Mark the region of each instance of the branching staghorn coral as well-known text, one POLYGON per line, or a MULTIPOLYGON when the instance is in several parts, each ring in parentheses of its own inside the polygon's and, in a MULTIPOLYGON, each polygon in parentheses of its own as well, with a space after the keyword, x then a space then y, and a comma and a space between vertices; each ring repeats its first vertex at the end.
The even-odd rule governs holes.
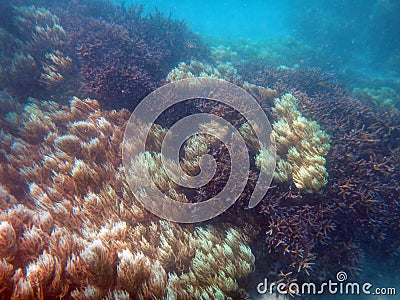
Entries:
POLYGON ((164 83, 164 79, 170 69, 182 60, 201 59, 208 56, 208 48, 197 35, 190 30, 186 23, 175 20, 159 11, 147 15, 141 6, 131 5, 124 6, 108 1, 96 0, 88 2, 81 0, 72 2, 58 1, 43 4, 59 16, 67 34, 68 43, 80 83, 79 95, 87 97, 94 97, 101 102, 103 108, 133 108, 148 94, 164 83))
MULTIPOLYGON (((244 230, 237 228, 192 227, 160 220, 143 208, 129 189, 121 168, 120 147, 126 122, 130 116, 128 111, 101 111, 96 100, 74 98, 69 106, 62 107, 55 103, 32 99, 24 107, 7 105, 9 112, 3 111, 2 129, 0 144, 0 177, 2 184, 0 206, 0 279, 0 296, 13 299, 30 298, 71 297, 75 299, 99 298, 112 299, 173 299, 180 291, 176 289, 182 285, 186 287, 192 282, 192 270, 200 264, 209 265, 218 262, 219 276, 195 279, 198 284, 196 294, 186 290, 191 299, 199 299, 206 294, 211 298, 228 299, 238 287, 237 279, 253 271, 254 257, 248 245, 249 239, 244 230), (226 288, 223 279, 231 282, 230 288, 226 288), (20 119, 10 117, 13 113, 20 114, 20 119), (229 257, 224 250, 229 249, 233 252, 229 257), (216 248, 206 248, 210 241, 216 248)), ((137 158, 144 157, 156 164, 159 157, 155 154, 165 133, 163 128, 153 125, 150 137, 151 141, 148 153, 137 153, 137 158)), ((137 134, 141 134, 143 125, 138 121, 137 134)), ((155 167, 154 176, 163 176, 155 167)))
MULTIPOLYGON (((274 179, 280 182, 286 182, 293 183, 298 189, 307 193, 319 192, 326 185, 328 174, 325 167, 325 157, 329 150, 329 137, 320 127, 315 121, 310 121, 304 117, 298 109, 297 99, 291 94, 286 94, 279 98, 275 98, 275 105, 272 110, 275 121, 272 125, 273 129, 273 137, 276 141, 278 158, 274 179)), ((256 159, 256 164, 260 165, 262 161, 268 159, 268 154, 265 149, 262 149, 256 159)))

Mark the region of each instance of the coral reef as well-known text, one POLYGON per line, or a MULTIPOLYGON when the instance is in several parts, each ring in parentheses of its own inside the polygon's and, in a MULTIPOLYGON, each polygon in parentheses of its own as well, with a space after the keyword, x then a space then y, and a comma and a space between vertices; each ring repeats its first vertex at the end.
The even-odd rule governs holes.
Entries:
POLYGON ((376 109, 391 111, 400 109, 400 97, 397 92, 393 89, 388 87, 382 87, 378 89, 368 88, 357 88, 353 89, 352 93, 354 97, 358 99, 364 103, 376 109))
MULTIPOLYGON (((1 201, 0 226, 1 266, 1 297, 17 299, 60 297, 83 299, 96 297, 142 299, 227 299, 239 289, 237 280, 252 271, 254 267, 254 257, 248 245, 252 235, 249 231, 228 225, 215 227, 180 225, 160 220, 141 207, 128 187, 121 169, 120 145, 129 111, 100 111, 98 101, 74 98, 69 106, 61 106, 54 102, 38 101, 32 98, 28 104, 22 106, 3 93, 2 128, 0 154, 1 201), (218 269, 215 277, 207 276, 209 268, 218 269), (17 113, 22 117, 12 118, 17 113)), ((157 141, 163 134, 162 128, 155 127, 153 145, 157 147, 157 141)))
MULTIPOLYGON (((324 159, 329 178, 321 193, 298 193, 289 187, 279 183, 276 177, 264 201, 260 206, 260 213, 265 217, 267 257, 271 268, 268 272, 268 278, 286 282, 312 280, 318 281, 333 277, 337 271, 345 270, 354 277, 358 275, 362 267, 362 259, 365 252, 382 252, 390 255, 398 252, 398 231, 393 229, 399 227, 399 221, 395 216, 399 214, 399 207, 396 200, 400 197, 398 186, 399 152, 399 115, 396 111, 389 112, 375 111, 349 96, 345 89, 329 78, 326 74, 314 69, 279 69, 247 64, 248 69, 238 68, 243 79, 265 87, 274 87, 277 95, 280 99, 290 92, 296 99, 296 105, 303 118, 315 120, 329 136, 330 150, 324 159)), ((256 99, 265 102, 263 106, 274 121, 274 129, 276 128, 278 113, 274 105, 277 101, 270 97, 261 98, 254 92, 256 99)), ((289 127, 282 136, 293 130, 289 127)))
MULTIPOLYGON (((276 142, 278 157, 274 178, 278 182, 282 182, 293 181, 297 189, 311 193, 320 191, 322 187, 326 185, 328 175, 325 166, 326 159, 325 158, 329 150, 329 137, 325 132, 321 131, 319 125, 314 121, 310 121, 303 117, 297 107, 297 99, 291 94, 286 94, 279 98, 275 99, 275 105, 272 109, 272 113, 275 120, 272 125, 273 129, 272 135, 276 142)), ((256 163, 263 158, 262 152, 256 159, 256 163)))
POLYGON ((216 65, 223 64, 228 62, 232 63, 236 62, 240 60, 240 58, 239 54, 230 47, 228 46, 223 45, 219 45, 211 48, 211 56, 214 61, 216 65))
POLYGON ((33 6, 14 6, 10 12, 10 17, 14 26, 10 28, 6 26, 0 28, 2 56, 0 60, 0 87, 8 89, 10 93, 25 101, 29 96, 43 98, 48 98, 52 95, 57 94, 59 95, 67 90, 65 80, 66 81, 72 81, 71 66, 72 62, 71 58, 64 54, 63 45, 66 40, 66 34, 63 28, 60 24, 59 18, 46 9, 33 6))
POLYGON ((96 97, 106 108, 132 108, 149 93, 162 84, 165 77, 171 68, 176 65, 179 61, 206 57, 209 50, 202 42, 198 36, 191 32, 186 24, 165 16, 160 11, 148 16, 144 16, 141 7, 132 7, 126 8, 114 5, 104 18, 102 14, 98 15, 91 12, 86 1, 77 1, 73 4, 60 4, 64 9, 54 8, 63 23, 68 36, 68 42, 71 49, 76 49, 74 55, 79 63, 79 74, 82 81, 82 88, 83 96, 96 97))
MULTIPOLYGON (((397 113, 376 112, 350 97, 344 88, 332 80, 330 76, 316 69, 281 69, 245 64, 250 68, 241 73, 243 79, 253 83, 244 82, 243 87, 257 99, 272 122, 279 158, 274 179, 265 198, 256 209, 264 218, 256 222, 266 232, 264 249, 253 248, 257 258, 267 255, 268 259, 264 266, 265 273, 258 275, 274 281, 290 282, 321 281, 334 277, 337 271, 343 270, 356 277, 362 268, 364 253, 374 248, 389 254, 397 253, 399 247, 398 234, 392 228, 398 228, 399 223, 395 216, 400 211, 396 200, 400 197, 398 186, 399 150, 399 117, 397 113)), ((231 108, 211 101, 207 104, 200 102, 198 106, 200 110, 222 116, 227 119, 239 129, 245 139, 254 162, 250 171, 248 184, 242 196, 232 209, 240 215, 243 204, 257 177, 257 166, 260 160, 269 162, 270 158, 269 149, 259 149, 254 141, 255 124, 246 124, 245 120, 231 108)))
MULTIPOLYGON (((41 7, 14 6, 10 14, 14 18, 15 28, 0 24, 0 33, 5 50, 3 56, 0 60, 1 88, 5 88, 24 102, 29 96, 41 99, 68 99, 72 96, 95 97, 107 108, 133 108, 142 98, 161 85, 169 70, 180 61, 206 58, 209 51, 197 35, 191 32, 186 23, 164 16, 160 11, 144 17, 141 7, 124 7, 106 1, 95 0, 91 1, 61 1, 43 2, 41 7)), ((11 3, 21 5, 20 1, 11 1, 11 3)))
MULTIPOLYGON (((325 166, 325 157, 329 150, 329 136, 321 130, 318 124, 303 117, 298 108, 297 99, 290 93, 274 100, 274 106, 272 110, 272 118, 274 119, 272 136, 276 143, 278 156, 275 178, 276 182, 293 182, 297 189, 310 193, 315 192, 320 192, 321 188, 326 185, 328 175, 325 166)), ((182 79, 204 76, 226 80, 237 83, 242 81, 237 75, 237 71, 230 64, 227 70, 224 65, 220 65, 216 68, 196 61, 192 61, 189 65, 182 63, 176 68, 171 71, 167 77, 167 81, 171 82, 182 79)), ((259 155, 255 158, 257 166, 261 166, 263 161, 269 161, 266 149, 258 149, 258 144, 250 142, 255 138, 252 127, 239 117, 236 124, 242 124, 241 133, 246 139, 252 151, 256 152, 260 151, 259 155)), ((277 91, 245 82, 242 85, 244 89, 257 98, 260 103, 266 109, 270 109, 263 103, 275 97, 277 91)), ((228 119, 234 119, 239 116, 232 109, 224 105, 213 103, 202 105, 201 109, 228 119)))
MULTIPOLYGON (((400 126, 396 90, 381 87, 381 82, 369 89, 354 90, 352 97, 335 79, 335 75, 315 68, 306 68, 301 53, 318 54, 319 50, 307 48, 299 40, 287 39, 281 43, 216 46, 211 50, 184 24, 160 13, 144 16, 141 7, 128 7, 101 0, 52 1, 36 0, 14 0, 0 2, 0 259, 0 299, 53 299, 57 298, 96 299, 247 299, 245 278, 255 270, 257 276, 276 282, 321 282, 334 277, 339 270, 355 278, 363 268, 365 254, 389 256, 400 253, 399 186, 400 126), (255 97, 271 121, 278 159, 274 179, 265 197, 257 207, 244 210, 259 176, 275 165, 272 148, 263 149, 255 136, 260 128, 231 107, 205 99, 195 99, 189 105, 174 107, 154 124, 144 124, 139 120, 135 121, 134 136, 141 136, 151 127, 145 152, 139 152, 133 139, 127 146, 134 155, 130 166, 140 173, 146 167, 158 189, 179 202, 202 202, 216 195, 232 175, 230 157, 225 144, 209 135, 194 135, 187 139, 180 150, 180 167, 190 176, 200 173, 200 156, 210 154, 216 159, 216 171, 211 181, 197 189, 183 188, 169 178, 168 172, 178 167, 168 160, 162 165, 161 143, 174 120, 191 113, 206 112, 221 116, 235 126, 245 141, 250 159, 250 168, 245 188, 235 204, 217 218, 202 224, 184 225, 161 220, 142 207, 140 200, 150 196, 144 192, 137 198, 129 187, 122 166, 120 146, 130 112, 111 108, 132 108, 145 96, 163 83, 197 76, 205 76, 226 80, 239 85, 255 97), (301 51, 286 60, 287 54, 300 47, 301 51)), ((212 122, 199 125, 217 136, 224 136, 226 131, 212 122)), ((243 100, 232 97, 242 112, 248 109, 243 100)), ((144 176, 136 176, 136 183, 146 184, 144 176)))

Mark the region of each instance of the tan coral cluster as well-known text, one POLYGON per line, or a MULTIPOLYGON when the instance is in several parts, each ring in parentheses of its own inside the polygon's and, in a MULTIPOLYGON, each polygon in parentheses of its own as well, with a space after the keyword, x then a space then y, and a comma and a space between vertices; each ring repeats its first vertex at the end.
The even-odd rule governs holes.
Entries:
POLYGON ((247 82, 244 82, 243 87, 246 91, 256 98, 260 105, 264 107, 264 104, 269 102, 277 97, 277 91, 273 89, 267 88, 257 85, 252 84, 247 82))
POLYGON ((64 79, 63 73, 67 71, 70 67, 72 62, 71 58, 67 56, 63 56, 62 52, 58 50, 52 52, 45 55, 47 64, 42 67, 44 71, 41 75, 41 82, 47 85, 51 85, 62 82, 64 79))
MULTIPOLYGON (((286 94, 279 98, 274 99, 275 105, 272 110, 275 121, 272 125, 273 129, 272 135, 276 142, 278 156, 274 179, 279 182, 293 182, 296 187, 300 190, 308 193, 319 192, 326 185, 328 174, 325 167, 326 160, 325 158, 330 148, 329 141, 329 137, 325 132, 321 130, 317 122, 306 119, 299 110, 297 100, 292 94, 286 94)), ((262 150, 255 160, 264 160, 269 158, 266 150, 262 150)))
MULTIPOLYGON (((40 102, 33 99, 23 108, 15 107, 13 111, 3 112, 0 139, 0 209, 0 298, 29 299, 68 297, 75 299, 194 299, 229 299, 237 287, 237 279, 248 274, 254 267, 254 257, 248 247, 248 238, 242 229, 205 227, 182 225, 160 220, 141 207, 129 188, 122 172, 120 147, 125 125, 129 117, 129 111, 100 111, 97 101, 74 98, 69 107, 62 107, 53 102, 40 102)), ((161 127, 154 127, 151 140, 155 149, 164 133, 161 127)), ((138 123, 138 135, 142 131, 138 123)))
POLYGON ((230 81, 235 82, 239 77, 236 70, 231 63, 227 63, 221 64, 216 67, 197 61, 192 60, 188 65, 184 62, 179 63, 177 67, 171 70, 167 76, 166 80, 169 82, 173 82, 179 80, 197 77, 208 77, 230 81))
POLYGON ((200 170, 201 157, 209 152, 212 147, 217 145, 221 141, 227 138, 229 129, 215 122, 200 124, 199 128, 199 132, 206 132, 209 134, 201 134, 193 136, 187 140, 187 143, 184 148, 184 156, 182 160, 182 169, 188 174, 192 176, 196 175, 200 170))
POLYGON ((21 33, 30 38, 28 41, 32 46, 38 46, 45 42, 46 44, 50 41, 54 45, 58 45, 62 40, 65 36, 65 32, 63 28, 60 24, 59 18, 51 13, 50 11, 44 8, 32 6, 16 6, 14 9, 16 14, 15 21, 16 25, 21 33))
POLYGON ((218 63, 214 66, 202 63, 202 62, 192 60, 188 65, 184 62, 179 63, 177 67, 171 70, 165 80, 170 83, 175 81, 192 78, 205 77, 224 80, 241 85, 243 89, 256 98, 256 99, 263 108, 266 103, 272 103, 273 99, 276 98, 277 94, 276 90, 252 84, 247 81, 243 82, 238 74, 236 69, 230 62, 218 63))
POLYGON ((325 132, 321 130, 317 122, 306 119, 297 108, 297 100, 292 94, 286 94, 279 99, 275 99, 275 106, 272 110, 276 121, 272 124, 274 137, 277 145, 277 153, 281 156, 277 163, 277 169, 275 178, 279 181, 286 181, 291 178, 297 188, 306 192, 318 192, 322 187, 326 185, 328 175, 325 166, 326 159, 325 158, 330 148, 329 141, 329 137, 325 132))
POLYGON ((189 271, 180 275, 175 273, 171 275, 169 287, 172 300, 173 299, 225 299, 225 295, 235 292, 238 288, 238 284, 235 278, 240 278, 253 271, 255 259, 249 247, 245 245, 246 241, 244 236, 238 233, 235 229, 231 228, 222 234, 212 227, 206 228, 197 228, 192 241, 195 249, 195 255, 189 267, 189 271), (210 270, 215 270, 215 273, 210 274, 210 270))
POLYGON ((17 76, 24 77, 20 74, 29 74, 33 76, 36 72, 40 72, 39 82, 47 87, 57 84, 65 80, 65 76, 70 73, 71 58, 67 56, 59 49, 62 43, 66 38, 66 34, 57 16, 53 15, 48 9, 31 6, 14 6, 15 18, 13 21, 19 33, 18 37, 14 37, 18 49, 14 50, 13 57, 8 58, 10 67, 8 75, 15 76, 18 83, 21 79, 17 76))

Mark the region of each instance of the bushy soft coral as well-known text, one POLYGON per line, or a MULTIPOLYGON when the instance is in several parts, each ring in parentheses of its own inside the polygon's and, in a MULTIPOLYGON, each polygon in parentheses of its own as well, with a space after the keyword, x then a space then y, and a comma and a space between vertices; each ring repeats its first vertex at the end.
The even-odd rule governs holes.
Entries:
MULTIPOLYGON (((230 299, 238 288, 238 280, 254 270, 254 257, 248 243, 254 236, 253 230, 220 223, 216 226, 192 226, 161 220, 143 208, 128 186, 121 165, 121 145, 126 123, 130 115, 129 111, 103 111, 96 100, 73 98, 69 106, 60 106, 55 102, 31 100, 29 104, 22 106, 14 102, 14 108, 7 94, 1 93, 5 105, 0 114, 18 114, 21 118, 1 120, 3 128, 0 135, 0 298, 15 299, 43 298, 48 299, 62 297, 82 299, 93 297, 116 299, 124 294, 125 299, 204 299, 205 295, 210 299, 230 299), (210 268, 217 270, 214 276, 210 276, 210 268)), ((163 130, 151 136, 152 144, 158 144, 163 130)), ((145 125, 138 121, 135 131, 138 136, 145 125)), ((163 175, 160 168, 152 168, 158 177, 163 175)), ((141 172, 145 164, 139 164, 141 172)))
POLYGON ((33 6, 14 6, 8 9, 8 15, 7 19, 14 25, 12 27, 8 22, 0 21, 0 46, 1 50, 0 63, 0 88, 6 88, 15 96, 24 102, 30 96, 44 98, 49 98, 55 95, 66 94, 70 87, 68 81, 73 81, 72 73, 70 68, 72 61, 64 52, 64 43, 66 39, 66 33, 61 25, 58 17, 45 8, 40 8, 33 6), (63 82, 63 86, 59 85, 63 82))

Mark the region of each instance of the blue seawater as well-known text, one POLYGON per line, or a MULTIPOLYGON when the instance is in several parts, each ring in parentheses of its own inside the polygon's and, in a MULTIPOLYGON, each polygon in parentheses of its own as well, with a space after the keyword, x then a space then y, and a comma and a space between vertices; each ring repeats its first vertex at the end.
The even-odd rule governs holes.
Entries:
MULTIPOLYGON (((263 43, 268 46, 268 40, 284 40, 289 37, 316 51, 309 66, 320 67, 328 71, 334 71, 350 88, 368 86, 375 88, 382 86, 387 86, 399 93, 400 85, 400 2, 393 0, 356 0, 320 1, 316 0, 248 1, 235 0, 231 1, 216 0, 184 1, 149 0, 145 2, 141 1, 127 1, 126 5, 134 3, 143 5, 145 12, 149 13, 154 12, 155 8, 167 14, 171 13, 172 18, 186 21, 192 30, 204 36, 220 42, 228 40, 241 44, 246 43, 263 43)), ((304 53, 302 59, 298 59, 297 63, 309 62, 310 58, 304 53)), ((293 48, 292 56, 302 55, 301 49, 293 48)), ((289 62, 291 57, 286 57, 289 62)))
POLYGON ((271 0, 243 1, 238 0, 228 1, 221 0, 213 1, 204 0, 196 1, 169 1, 151 0, 143 3, 146 12, 152 12, 155 8, 166 13, 171 13, 174 18, 185 20, 190 26, 192 30, 203 35, 223 39, 235 39, 262 40, 269 37, 281 36, 287 34, 288 27, 285 24, 286 12, 288 8, 288 3, 284 1, 275 1, 271 0))

